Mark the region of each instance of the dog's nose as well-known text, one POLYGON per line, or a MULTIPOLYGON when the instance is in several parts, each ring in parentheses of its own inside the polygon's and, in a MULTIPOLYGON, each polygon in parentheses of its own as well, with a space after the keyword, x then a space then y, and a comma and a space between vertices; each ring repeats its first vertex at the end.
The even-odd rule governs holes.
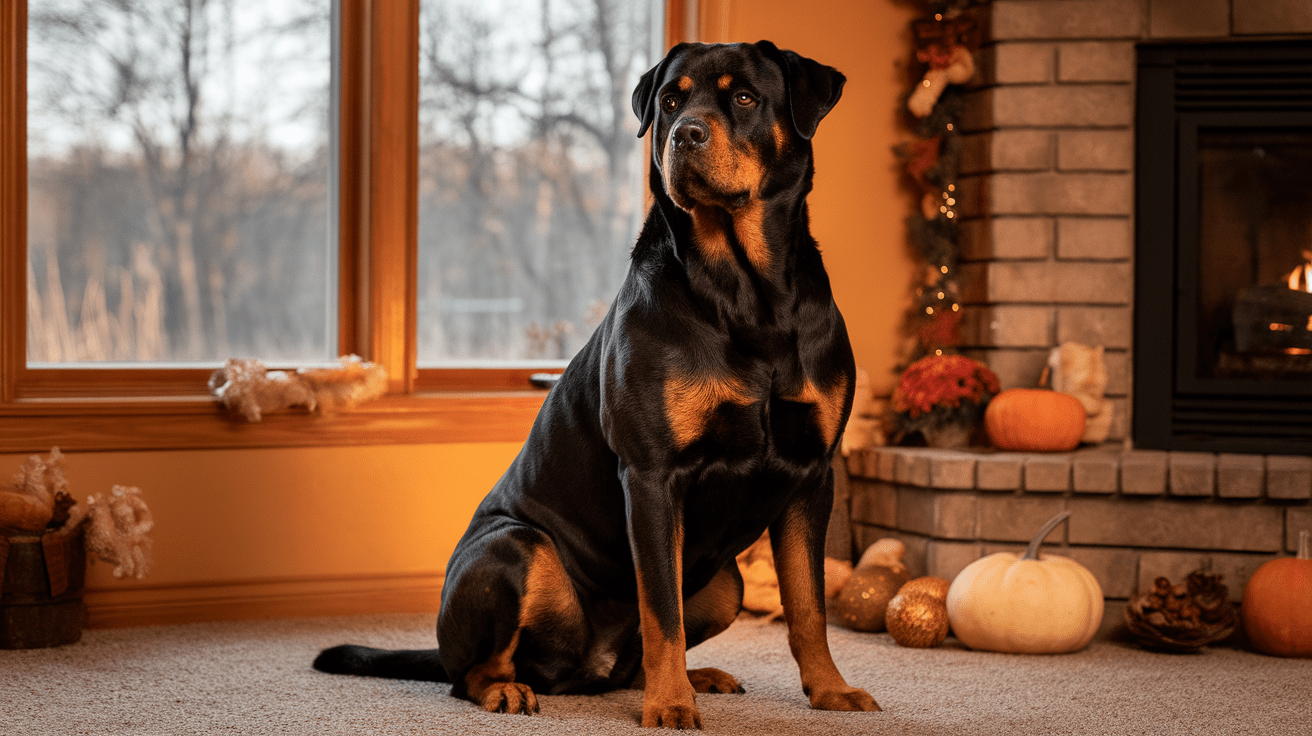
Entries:
POLYGON ((705 144, 709 137, 709 128, 704 121, 693 118, 685 118, 678 123, 673 132, 675 148, 699 147, 705 144))

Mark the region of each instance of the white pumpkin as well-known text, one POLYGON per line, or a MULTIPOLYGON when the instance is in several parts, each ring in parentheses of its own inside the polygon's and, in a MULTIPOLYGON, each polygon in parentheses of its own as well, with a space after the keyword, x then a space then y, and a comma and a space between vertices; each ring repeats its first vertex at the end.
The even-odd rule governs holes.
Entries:
POLYGON ((998 553, 976 560, 959 573, 950 586, 947 598, 947 610, 952 631, 962 643, 973 649, 1015 653, 1063 653, 1077 651, 1088 644, 1101 625, 1104 605, 1102 589, 1093 575, 1080 564, 1066 557, 1039 553, 1039 547, 1045 537, 1071 514, 1065 511, 1049 521, 1032 541, 1024 555, 998 553))

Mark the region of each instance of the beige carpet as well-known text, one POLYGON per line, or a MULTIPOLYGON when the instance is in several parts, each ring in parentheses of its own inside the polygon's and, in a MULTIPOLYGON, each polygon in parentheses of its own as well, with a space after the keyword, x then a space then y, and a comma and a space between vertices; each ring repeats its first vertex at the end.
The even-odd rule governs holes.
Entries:
MULTIPOLYGON (((450 686, 325 675, 311 670, 310 663, 320 648, 346 641, 388 647, 429 647, 433 615, 397 615, 346 618, 236 622, 86 632, 80 644, 50 650, 0 651, 0 734, 11 736, 54 734, 304 734, 310 736, 382 734, 651 734, 637 726, 642 693, 624 690, 607 695, 543 697, 540 716, 490 715, 445 694, 450 686)), ((901 649, 887 636, 829 630, 835 657, 849 681, 867 688, 885 708, 883 713, 849 714, 811 711, 801 693, 782 625, 739 621, 724 634, 689 653, 689 666, 718 666, 742 678, 748 691, 745 695, 702 695, 698 701, 707 734, 1089 734, 1312 735, 1312 660, 1282 660, 1235 649, 1211 648, 1198 655, 1155 654, 1125 643, 1099 641, 1081 653, 1059 656, 1020 656, 970 652, 953 641, 932 650, 901 649)))

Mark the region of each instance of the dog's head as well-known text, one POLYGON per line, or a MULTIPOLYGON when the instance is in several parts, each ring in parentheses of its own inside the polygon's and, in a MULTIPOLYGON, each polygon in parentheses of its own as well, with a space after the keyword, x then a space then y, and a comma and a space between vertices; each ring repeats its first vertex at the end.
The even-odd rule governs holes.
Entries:
POLYGON ((633 108, 640 121, 639 137, 652 127, 653 160, 665 192, 677 206, 687 211, 698 205, 718 206, 733 211, 755 199, 764 198, 769 189, 788 186, 810 175, 810 141, 819 123, 839 99, 846 78, 836 70, 765 41, 752 44, 678 44, 641 79, 632 96, 633 108))

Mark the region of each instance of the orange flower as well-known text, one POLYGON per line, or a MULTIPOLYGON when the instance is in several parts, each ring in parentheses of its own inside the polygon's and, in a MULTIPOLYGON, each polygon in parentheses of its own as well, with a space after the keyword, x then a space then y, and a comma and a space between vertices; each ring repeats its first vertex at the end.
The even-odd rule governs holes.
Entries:
POLYGON ((894 410, 908 414, 913 419, 923 414, 927 414, 938 408, 952 409, 961 406, 962 402, 976 403, 1000 391, 999 379, 988 367, 977 361, 959 355, 934 355, 920 359, 906 369, 892 398, 894 410))

